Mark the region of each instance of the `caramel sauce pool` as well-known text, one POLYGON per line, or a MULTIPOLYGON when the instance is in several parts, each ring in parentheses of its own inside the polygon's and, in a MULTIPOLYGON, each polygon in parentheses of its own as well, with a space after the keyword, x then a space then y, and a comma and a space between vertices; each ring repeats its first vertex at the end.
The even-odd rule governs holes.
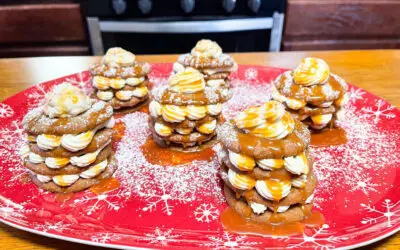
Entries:
POLYGON ((320 132, 315 132, 314 130, 311 134, 311 140, 310 145, 316 147, 322 147, 331 146, 342 145, 347 143, 346 131, 344 129, 340 128, 328 128, 330 129, 325 129, 320 132))
POLYGON ((109 178, 101 180, 98 184, 91 187, 90 186, 90 191, 95 194, 99 195, 119 188, 120 187, 120 183, 118 179, 114 178, 109 178))
POLYGON ((55 194, 55 201, 58 202, 64 202, 70 200, 74 197, 74 193, 59 193, 55 194))
POLYGON ((196 160, 203 160, 208 161, 212 159, 215 154, 211 147, 198 152, 181 152, 172 150, 158 146, 154 140, 150 136, 146 141, 141 147, 143 153, 147 161, 152 164, 157 164, 165 166, 174 166, 182 164, 190 163, 196 160))
POLYGON ((288 236, 302 234, 306 226, 311 227, 316 227, 324 225, 325 220, 323 216, 320 212, 312 212, 308 218, 300 222, 291 223, 287 224, 276 225, 252 222, 238 214, 233 210, 229 207, 223 211, 221 215, 221 221, 224 228, 228 231, 235 233, 249 235, 254 235, 263 236, 267 235, 280 236, 288 236))

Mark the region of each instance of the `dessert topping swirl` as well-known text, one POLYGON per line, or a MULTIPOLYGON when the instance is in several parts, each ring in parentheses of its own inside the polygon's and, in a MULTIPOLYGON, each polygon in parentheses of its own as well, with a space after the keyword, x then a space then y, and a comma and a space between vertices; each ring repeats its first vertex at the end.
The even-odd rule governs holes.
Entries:
POLYGON ((109 66, 114 67, 123 66, 127 66, 132 65, 135 61, 135 56, 134 54, 119 47, 115 47, 109 49, 106 54, 103 58, 103 63, 109 66))
POLYGON ((325 82, 329 77, 330 71, 329 67, 326 62, 321 59, 311 57, 307 57, 302 60, 298 67, 294 70, 293 75, 294 80, 297 84, 302 85, 309 86, 317 84, 321 84, 325 82))
POLYGON ((205 86, 205 83, 203 75, 198 71, 194 69, 190 68, 188 68, 184 71, 183 71, 171 76, 169 80, 169 84, 171 88, 172 91, 180 93, 188 93, 186 94, 195 93, 204 90, 205 86))
POLYGON ((234 120, 236 125, 240 129, 242 129, 246 132, 251 134, 269 139, 281 139, 285 137, 289 134, 293 132, 294 128, 294 119, 289 113, 285 112, 284 106, 280 103, 276 101, 270 101, 259 107, 251 107, 242 112, 236 116, 234 120))
POLYGON ((92 102, 89 97, 84 94, 82 90, 78 88, 67 83, 62 83, 54 88, 54 90, 49 94, 47 102, 44 107, 44 111, 47 116, 51 118, 62 117, 70 117, 75 116, 88 110, 91 106, 92 102))
POLYGON ((194 56, 200 57, 215 58, 221 55, 222 54, 222 50, 220 46, 215 42, 207 39, 203 39, 199 41, 198 41, 195 47, 191 50, 191 54, 194 56))

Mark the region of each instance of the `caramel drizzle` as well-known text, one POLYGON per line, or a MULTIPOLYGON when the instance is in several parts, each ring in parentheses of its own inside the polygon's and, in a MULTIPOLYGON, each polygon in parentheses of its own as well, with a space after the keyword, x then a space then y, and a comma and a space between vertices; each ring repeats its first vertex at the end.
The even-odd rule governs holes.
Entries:
POLYGON ((340 84, 340 82, 330 75, 326 83, 322 84, 318 84, 307 87, 300 85, 295 83, 293 79, 288 79, 286 75, 283 74, 277 87, 280 88, 285 85, 285 82, 292 81, 289 91, 285 92, 285 97, 293 98, 299 100, 307 100, 313 104, 313 105, 317 106, 327 101, 327 97, 324 91, 325 85, 329 85, 333 92, 337 93, 335 99, 339 99, 344 95, 347 90, 347 87, 340 84))

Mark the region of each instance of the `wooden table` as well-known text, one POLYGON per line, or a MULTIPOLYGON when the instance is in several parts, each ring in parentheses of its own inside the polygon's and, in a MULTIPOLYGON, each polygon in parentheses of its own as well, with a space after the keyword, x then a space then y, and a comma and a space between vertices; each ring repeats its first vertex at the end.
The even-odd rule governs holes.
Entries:
MULTIPOLYGON (((250 53, 232 54, 236 61, 240 64, 247 64, 271 66, 289 68, 294 68, 303 57, 312 56, 323 58, 330 66, 331 70, 341 76, 350 83, 360 87, 385 99, 400 108, 400 50, 375 50, 373 51, 349 51, 327 52, 297 52, 275 53, 250 53)), ((44 58, 0 59, 0 101, 34 84, 63 76, 87 69, 90 64, 100 59, 96 57, 48 57, 44 58)), ((39 236, 15 229, 0 223, 0 249, 88 249, 87 246, 62 241, 39 236)), ((373 249, 400 249, 400 233, 369 246, 373 249)), ((177 55, 165 55, 163 56, 138 56, 138 60, 153 62, 175 62, 177 55)), ((90 249, 102 249, 100 248, 90 247, 90 249)))

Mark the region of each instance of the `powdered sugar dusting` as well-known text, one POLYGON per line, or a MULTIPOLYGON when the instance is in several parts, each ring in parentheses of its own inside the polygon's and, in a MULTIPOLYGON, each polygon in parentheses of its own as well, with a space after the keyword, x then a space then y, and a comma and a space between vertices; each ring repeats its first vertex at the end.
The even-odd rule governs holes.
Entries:
MULTIPOLYGON (((221 202, 223 200, 218 179, 216 175, 219 168, 218 158, 214 157, 210 162, 204 161, 195 161, 184 166, 166 167, 149 163, 144 156, 140 147, 144 144, 146 140, 150 135, 150 130, 148 126, 149 115, 138 112, 126 116, 120 119, 126 125, 126 134, 118 145, 116 156, 118 162, 119 168, 116 175, 122 182, 121 186, 131 190, 133 194, 138 195, 151 203, 151 199, 159 197, 173 201, 185 203, 206 198, 215 200, 221 202)), ((163 211, 168 214, 172 211, 164 208, 163 211)), ((142 211, 148 211, 152 206, 149 208, 144 207, 142 211)))

